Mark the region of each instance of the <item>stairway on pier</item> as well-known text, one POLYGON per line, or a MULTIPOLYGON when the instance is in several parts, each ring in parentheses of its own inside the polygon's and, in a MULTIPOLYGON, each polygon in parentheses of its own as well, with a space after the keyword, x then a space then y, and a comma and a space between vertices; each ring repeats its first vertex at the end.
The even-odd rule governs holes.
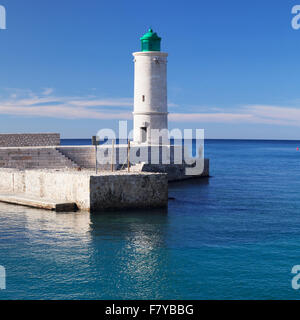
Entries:
POLYGON ((30 169, 54 169, 73 168, 75 169, 80 167, 77 164, 54 147, 36 147, 32 148, 28 147, 22 148, 0 148, 0 168, 30 169))

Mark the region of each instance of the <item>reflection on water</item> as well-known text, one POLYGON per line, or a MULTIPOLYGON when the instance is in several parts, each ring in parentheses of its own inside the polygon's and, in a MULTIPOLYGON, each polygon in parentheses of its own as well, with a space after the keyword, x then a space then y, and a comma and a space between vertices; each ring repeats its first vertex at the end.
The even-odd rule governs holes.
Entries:
POLYGON ((90 237, 91 224, 90 215, 88 212, 68 213, 63 213, 47 212, 43 211, 39 212, 26 211, 25 215, 27 219, 26 227, 29 231, 36 232, 45 231, 61 235, 64 233, 72 234, 78 236, 90 237))
POLYGON ((95 252, 95 257, 99 263, 103 258, 103 263, 111 262, 108 269, 111 271, 106 274, 107 287, 110 287, 108 293, 110 297, 120 298, 132 298, 137 297, 142 299, 151 296, 157 298, 163 298, 163 292, 172 291, 170 284, 166 279, 166 271, 170 263, 169 256, 166 244, 166 239, 168 231, 168 216, 166 210, 157 210, 155 211, 142 211, 113 213, 97 215, 92 215, 92 236, 97 240, 97 244, 95 252))
POLYGON ((170 263, 166 246, 166 237, 168 221, 167 210, 99 213, 92 215, 86 212, 72 213, 59 213, 4 204, 0 204, 0 222, 1 226, 0 261, 7 269, 10 276, 8 280, 8 289, 4 294, 5 298, 14 298, 13 291, 18 289, 20 295, 29 298, 72 298, 72 292, 76 291, 76 298, 142 298, 153 297, 162 298, 162 292, 170 291, 164 269, 170 263))
POLYGON ((25 223, 24 227, 31 233, 43 231, 60 234, 66 232, 78 235, 85 235, 89 234, 91 221, 90 218, 90 214, 86 212, 66 213, 58 213, 51 211, 37 209, 26 207, 10 205, 4 203, 0 203, 0 220, 2 215, 9 212, 9 219, 12 220, 18 219, 21 214, 25 223))

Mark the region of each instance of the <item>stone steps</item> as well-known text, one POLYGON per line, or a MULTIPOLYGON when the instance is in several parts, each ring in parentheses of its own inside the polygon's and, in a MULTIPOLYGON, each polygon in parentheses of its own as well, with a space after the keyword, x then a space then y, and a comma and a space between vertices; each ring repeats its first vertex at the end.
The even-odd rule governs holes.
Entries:
POLYGON ((73 161, 79 166, 82 168, 88 168, 86 169, 94 168, 95 166, 95 150, 93 146, 89 146, 85 147, 86 146, 82 147, 58 147, 56 148, 59 152, 73 161))
POLYGON ((0 149, 0 167, 5 168, 28 169, 40 169, 44 168, 49 169, 74 168, 80 168, 77 164, 69 158, 64 155, 58 150, 54 147, 52 148, 20 148, 14 149, 10 148, 8 149, 0 149))

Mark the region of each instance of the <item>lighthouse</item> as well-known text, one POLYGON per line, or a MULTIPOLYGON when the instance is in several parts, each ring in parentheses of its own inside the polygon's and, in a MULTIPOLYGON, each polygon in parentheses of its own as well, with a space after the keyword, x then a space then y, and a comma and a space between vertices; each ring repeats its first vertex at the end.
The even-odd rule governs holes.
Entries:
POLYGON ((134 143, 150 145, 159 143, 157 135, 158 129, 161 135, 166 137, 168 126, 167 86, 167 59, 168 53, 161 52, 161 38, 150 28, 147 33, 141 38, 141 51, 133 53, 135 69, 134 78, 134 110, 133 114, 134 122, 134 143))

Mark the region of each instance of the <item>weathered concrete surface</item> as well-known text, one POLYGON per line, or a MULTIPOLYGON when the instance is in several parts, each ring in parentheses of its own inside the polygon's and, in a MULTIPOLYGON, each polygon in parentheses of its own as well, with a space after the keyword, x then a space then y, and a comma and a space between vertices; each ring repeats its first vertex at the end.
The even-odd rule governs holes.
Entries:
POLYGON ((127 208, 151 208, 167 206, 168 197, 167 174, 153 174, 133 173, 131 174, 122 174, 114 175, 110 174, 104 175, 99 178, 99 176, 91 176, 90 185, 91 195, 91 210, 114 208, 112 209, 127 208))
POLYGON ((56 201, 45 199, 39 199, 22 194, 0 194, 0 202, 25 206, 43 209, 52 210, 58 212, 67 212, 76 211, 77 207, 76 203, 61 203, 56 201))
POLYGON ((60 145, 60 134, 56 133, 43 133, 29 134, 23 133, 21 134, 0 134, 0 147, 18 147, 41 146, 56 146, 60 145))
POLYGON ((60 201, 67 202, 75 202, 80 209, 85 210, 90 210, 90 187, 89 189, 90 174, 64 170, 60 171, 48 170, 27 170, 24 172, 25 192, 28 195, 60 201))
POLYGON ((3 194, 15 194, 22 195, 43 201, 51 199, 54 203, 75 203, 80 210, 94 211, 106 209, 145 208, 165 207, 168 203, 168 182, 166 174, 152 173, 129 173, 121 172, 111 173, 109 172, 96 175, 90 171, 85 171, 79 172, 71 170, 26 170, 0 169, 0 192, 3 194))

